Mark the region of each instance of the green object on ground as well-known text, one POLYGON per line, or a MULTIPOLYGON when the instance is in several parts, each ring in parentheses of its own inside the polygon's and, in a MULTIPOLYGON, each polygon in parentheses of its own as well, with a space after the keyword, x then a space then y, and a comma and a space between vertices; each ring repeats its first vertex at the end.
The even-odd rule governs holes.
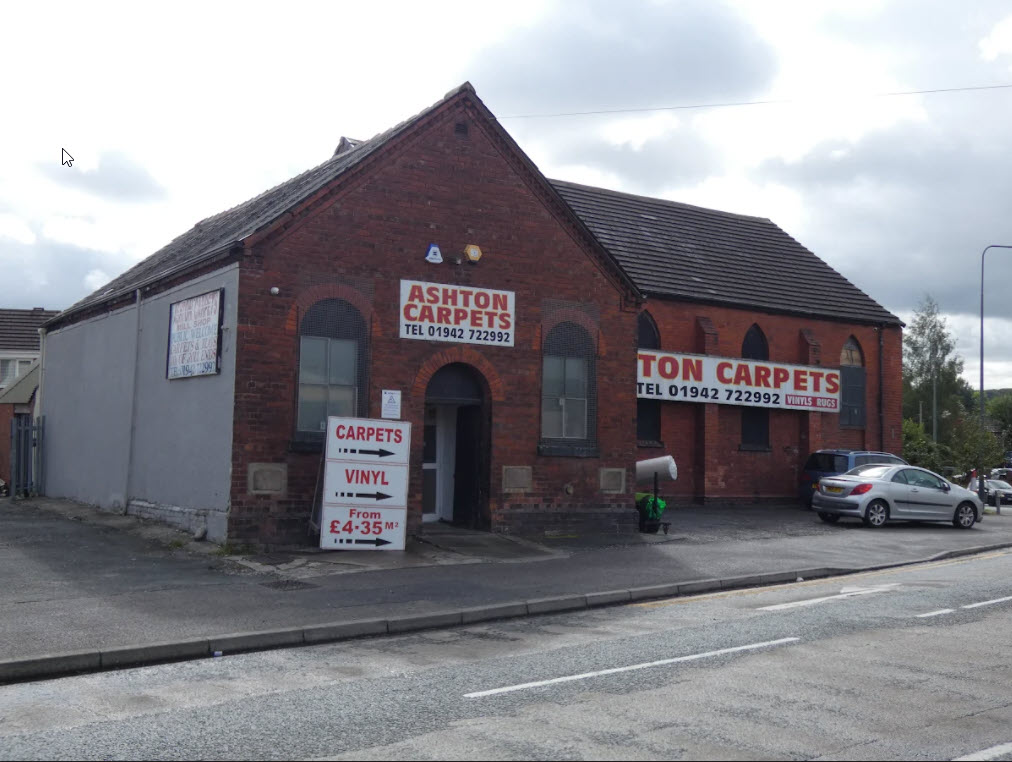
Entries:
POLYGON ((635 493, 636 504, 638 509, 644 512, 645 517, 650 520, 658 520, 666 509, 666 502, 659 497, 655 499, 652 493, 635 493))

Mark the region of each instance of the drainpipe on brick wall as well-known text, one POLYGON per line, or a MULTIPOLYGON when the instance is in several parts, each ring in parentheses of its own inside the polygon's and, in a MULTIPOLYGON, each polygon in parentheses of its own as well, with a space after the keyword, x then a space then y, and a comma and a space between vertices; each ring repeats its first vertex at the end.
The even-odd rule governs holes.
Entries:
POLYGON ((139 351, 141 340, 141 290, 137 287, 135 294, 136 321, 135 326, 135 349, 131 388, 131 400, 130 419, 128 433, 128 455, 123 499, 124 503, 122 511, 125 516, 128 512, 131 487, 134 456, 134 443, 136 424, 137 402, 137 382, 139 362, 139 351))
POLYGON ((879 445, 881 451, 886 451, 884 440, 884 431, 885 427, 884 414, 884 333, 885 327, 882 323, 878 328, 879 362, 878 408, 880 439, 879 445))

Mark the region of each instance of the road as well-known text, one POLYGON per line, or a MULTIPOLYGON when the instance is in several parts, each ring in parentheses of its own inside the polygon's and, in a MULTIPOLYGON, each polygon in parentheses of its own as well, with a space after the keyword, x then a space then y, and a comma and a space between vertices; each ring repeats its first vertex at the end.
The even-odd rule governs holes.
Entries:
POLYGON ((291 650, 237 656, 0 687, 0 759, 602 759, 1012 759, 1012 552, 996 552, 974 557, 778 587, 746 590, 291 650))

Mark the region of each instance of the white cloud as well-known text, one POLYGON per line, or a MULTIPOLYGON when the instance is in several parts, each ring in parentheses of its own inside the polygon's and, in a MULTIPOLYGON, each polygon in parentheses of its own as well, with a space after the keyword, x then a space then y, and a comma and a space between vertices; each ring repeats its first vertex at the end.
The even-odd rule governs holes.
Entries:
POLYGON ((91 269, 85 276, 83 280, 84 286, 90 291, 95 291, 112 280, 112 277, 100 269, 91 269))
POLYGON ((26 223, 18 217, 12 214, 0 214, 0 237, 5 237, 26 244, 34 244, 36 240, 36 235, 26 223))
POLYGON ((58 215, 54 215, 43 222, 42 235, 49 240, 64 243, 98 251, 114 251, 119 249, 121 238, 121 231, 116 230, 114 226, 99 224, 87 218, 58 215))
POLYGON ((987 61, 993 61, 1002 55, 1012 55, 1012 16, 1009 16, 996 24, 989 34, 979 42, 980 56, 987 61))

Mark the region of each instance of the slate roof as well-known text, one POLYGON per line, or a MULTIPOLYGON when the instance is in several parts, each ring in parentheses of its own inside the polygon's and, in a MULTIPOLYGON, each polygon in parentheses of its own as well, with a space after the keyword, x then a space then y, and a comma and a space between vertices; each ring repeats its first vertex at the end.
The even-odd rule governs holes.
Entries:
POLYGON ((643 292, 649 295, 756 309, 855 321, 900 324, 900 320, 768 219, 728 213, 655 198, 645 197, 561 181, 551 180, 554 187, 599 240, 611 252, 643 292))
POLYGON ((0 309, 0 352, 21 351, 36 353, 40 351, 38 328, 59 313, 55 311, 40 309, 23 310, 17 309, 0 309))
POLYGON ((254 233, 265 227, 370 155, 408 127, 462 91, 475 92, 470 83, 464 83, 435 104, 384 132, 364 141, 342 138, 334 155, 322 163, 232 208, 199 222, 192 228, 103 287, 76 303, 59 315, 60 321, 81 309, 107 301, 226 251, 254 233))
MULTIPOLYGON (((547 181, 571 208, 577 217, 602 246, 601 255, 621 266, 620 276, 627 285, 649 294, 769 310, 869 322, 901 323, 894 316, 768 220, 727 213, 559 181, 547 181)), ((263 229, 371 155, 404 130, 464 91, 478 99, 471 84, 465 83, 428 108, 373 138, 363 141, 342 137, 334 154, 323 163, 239 205, 204 220, 120 276, 49 321, 58 324, 79 310, 119 298, 143 286, 224 254, 250 236, 263 229)))

